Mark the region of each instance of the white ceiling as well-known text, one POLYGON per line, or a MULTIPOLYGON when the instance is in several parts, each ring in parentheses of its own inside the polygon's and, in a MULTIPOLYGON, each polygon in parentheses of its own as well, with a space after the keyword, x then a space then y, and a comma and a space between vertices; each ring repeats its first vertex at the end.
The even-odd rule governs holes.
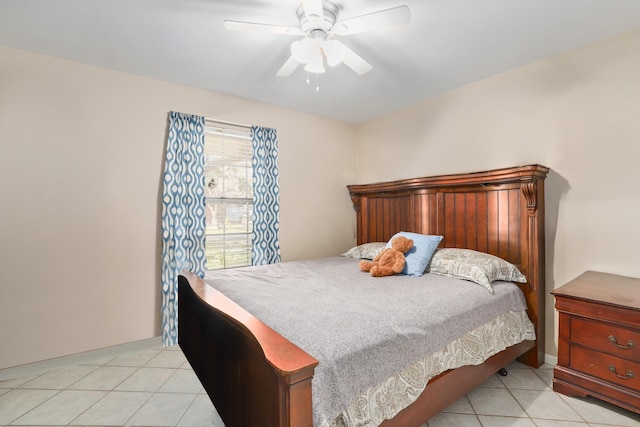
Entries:
POLYGON ((300 66, 290 78, 276 77, 276 72, 289 56, 289 45, 296 37, 272 34, 231 31, 222 28, 225 19, 297 26, 297 0, 0 0, 0 44, 243 97, 354 123, 361 123, 480 79, 571 49, 640 29, 640 0, 333 0, 340 8, 338 20, 405 4, 410 7, 412 18, 410 25, 342 37, 342 41, 374 66, 373 71, 360 77, 342 64, 319 76, 320 91, 305 83, 306 73, 300 66))

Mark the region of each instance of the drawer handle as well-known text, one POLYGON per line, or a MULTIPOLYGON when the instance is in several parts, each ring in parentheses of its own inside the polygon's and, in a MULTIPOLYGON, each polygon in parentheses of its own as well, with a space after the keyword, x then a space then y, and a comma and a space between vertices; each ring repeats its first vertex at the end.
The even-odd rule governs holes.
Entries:
POLYGON ((626 375, 622 375, 617 373, 616 369, 613 365, 609 365, 609 370, 615 375, 619 378, 625 380, 634 378, 635 376, 633 372, 634 371, 627 371, 626 375))
POLYGON ((632 340, 628 340, 626 345, 624 345, 618 344, 616 337, 612 335, 610 335, 609 338, 610 342, 611 342, 618 347, 622 349, 627 349, 634 348, 635 346, 635 342, 632 340))

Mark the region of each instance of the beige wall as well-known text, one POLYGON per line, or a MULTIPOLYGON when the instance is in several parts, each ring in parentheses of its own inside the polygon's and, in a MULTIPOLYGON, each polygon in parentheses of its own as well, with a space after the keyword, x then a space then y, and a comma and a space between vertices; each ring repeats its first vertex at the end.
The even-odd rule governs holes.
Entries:
MULTIPOLYGON (((549 292, 589 268, 640 277, 636 245, 640 238, 636 215, 640 207, 638 159, 640 155, 640 31, 621 38, 568 53, 472 84, 432 100, 356 127, 302 113, 206 91, 0 47, 0 242, 0 368, 148 338, 159 335, 159 227, 161 179, 167 112, 173 110, 244 123, 276 127, 279 135, 281 179, 281 243, 283 259, 288 260, 335 254, 354 243, 353 212, 344 186, 348 184, 539 163, 552 168, 547 181, 547 288, 549 292)), ((551 296, 547 298, 547 354, 556 355, 556 325, 551 296)))
POLYGON ((248 124, 257 124, 276 128, 279 136, 281 185, 281 251, 284 260, 333 255, 351 246, 355 235, 352 207, 345 186, 355 181, 355 126, 243 99, 21 51, 0 47, 0 237, 0 369, 160 335, 160 192, 168 111, 172 110, 248 124))
MULTIPOLYGON (((640 237, 638 218, 640 200, 640 31, 620 38, 567 53, 472 84, 435 99, 364 124, 358 128, 357 179, 358 183, 540 163, 552 169, 546 183, 547 291, 551 290, 589 269, 640 277, 640 265, 637 247, 640 237)), ((556 356, 557 322, 553 307, 553 297, 547 296, 547 355, 556 356)))

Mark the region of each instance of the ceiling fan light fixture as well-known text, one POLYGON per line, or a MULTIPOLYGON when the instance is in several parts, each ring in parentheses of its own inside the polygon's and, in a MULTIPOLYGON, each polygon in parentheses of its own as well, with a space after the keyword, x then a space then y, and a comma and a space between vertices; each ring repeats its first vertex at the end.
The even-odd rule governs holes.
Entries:
POLYGON ((304 69, 309 72, 320 74, 325 72, 323 61, 323 56, 320 50, 316 50, 312 56, 310 61, 305 65, 304 69))
POLYGON ((327 64, 332 67, 333 67, 343 62, 346 54, 346 50, 345 45, 341 42, 337 40, 326 40, 322 48, 325 55, 327 59, 327 64))
POLYGON ((313 40, 306 38, 296 41, 291 44, 291 52, 293 56, 296 60, 302 64, 306 64, 310 62, 314 54, 317 49, 316 45, 313 40))
POLYGON ((312 73, 319 74, 323 74, 325 71, 325 67, 321 64, 319 65, 311 64, 312 63, 305 65, 304 69, 309 72, 312 73))
POLYGON ((379 29, 408 24, 412 18, 409 7, 405 5, 388 8, 338 21, 338 15, 341 9, 329 0, 298 0, 300 3, 296 12, 299 23, 298 27, 283 26, 266 23, 224 20, 224 27, 231 30, 240 30, 257 31, 278 34, 296 35, 303 36, 302 40, 295 41, 290 45, 291 55, 276 73, 277 76, 284 77, 290 76, 300 65, 304 65, 305 71, 319 74, 325 72, 324 61, 325 56, 328 65, 333 67, 341 63, 359 75, 364 75, 374 68, 366 60, 340 41, 330 38, 335 35, 341 36, 356 34, 379 29))

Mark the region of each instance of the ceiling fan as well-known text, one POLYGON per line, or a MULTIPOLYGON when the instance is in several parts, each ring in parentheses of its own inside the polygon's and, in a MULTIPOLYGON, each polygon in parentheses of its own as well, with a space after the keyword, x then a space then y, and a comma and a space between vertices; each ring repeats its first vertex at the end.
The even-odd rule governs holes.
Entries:
POLYGON ((339 7, 326 0, 303 0, 297 11, 299 27, 280 26, 272 24, 225 20, 224 25, 226 29, 232 30, 255 31, 304 37, 291 43, 291 56, 278 71, 275 75, 284 77, 289 76, 296 70, 299 65, 304 65, 305 70, 312 73, 323 73, 325 58, 327 65, 334 66, 343 63, 359 75, 363 75, 370 71, 373 67, 361 57, 334 36, 345 36, 388 27, 408 24, 410 20, 410 11, 407 5, 390 8, 338 21, 339 7))

